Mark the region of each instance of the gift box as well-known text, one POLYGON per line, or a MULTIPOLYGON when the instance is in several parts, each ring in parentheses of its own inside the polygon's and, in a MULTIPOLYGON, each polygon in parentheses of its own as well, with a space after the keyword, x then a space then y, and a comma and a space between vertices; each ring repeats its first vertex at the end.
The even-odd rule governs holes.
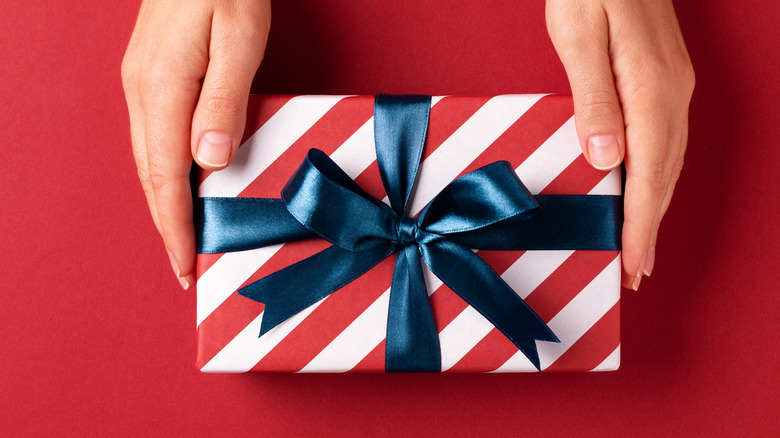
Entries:
POLYGON ((619 368, 619 326, 621 195, 621 169, 604 172, 593 169, 583 158, 575 130, 571 97, 562 95, 502 95, 498 96, 250 96, 246 132, 233 164, 219 172, 203 171, 193 180, 199 252, 197 259, 197 365, 203 372, 374 372, 397 371, 496 372, 608 371, 619 368))

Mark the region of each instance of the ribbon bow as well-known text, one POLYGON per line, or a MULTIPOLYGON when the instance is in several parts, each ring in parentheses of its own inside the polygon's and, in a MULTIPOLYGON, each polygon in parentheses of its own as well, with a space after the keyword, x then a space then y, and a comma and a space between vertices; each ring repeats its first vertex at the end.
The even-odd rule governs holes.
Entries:
POLYGON ((399 96, 377 95, 374 108, 375 144, 380 174, 390 202, 389 206, 364 191, 322 151, 313 148, 282 190, 281 199, 203 198, 199 240, 199 252, 226 252, 319 236, 334 244, 329 248, 239 289, 238 293, 266 305, 259 336, 352 281, 392 254, 397 254, 392 278, 386 336, 386 371, 441 371, 441 356, 439 340, 423 276, 421 261, 446 285, 489 320, 540 370, 540 363, 535 341, 560 342, 550 329, 502 279, 472 249, 617 249, 619 242, 615 224, 620 208, 613 196, 531 196, 507 161, 495 162, 464 175, 451 182, 413 218, 405 213, 422 155, 431 103, 430 96, 399 96))

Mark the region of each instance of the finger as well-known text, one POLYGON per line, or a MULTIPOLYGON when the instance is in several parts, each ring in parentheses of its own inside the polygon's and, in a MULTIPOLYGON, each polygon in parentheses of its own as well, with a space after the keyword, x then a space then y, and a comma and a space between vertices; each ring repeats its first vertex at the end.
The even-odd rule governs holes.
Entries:
POLYGON ((557 4, 553 10, 548 8, 548 29, 555 48, 564 66, 571 86, 575 113, 575 121, 578 137, 585 157, 592 166, 600 170, 609 170, 618 166, 625 155, 625 140, 623 115, 610 62, 607 18, 603 9, 592 5, 582 9, 557 4), (581 18, 584 14, 588 19, 581 18))
POLYGON ((145 136, 149 174, 162 236, 174 271, 185 290, 194 283, 195 252, 194 229, 192 218, 192 203, 189 176, 192 161, 189 146, 190 131, 192 116, 200 85, 196 76, 190 76, 179 71, 173 66, 158 67, 165 71, 147 82, 149 90, 143 97, 145 116, 145 136))
POLYGON ((624 106, 626 113, 626 139, 628 146, 625 159, 626 169, 626 178, 624 204, 624 224, 622 237, 623 281, 624 286, 637 290, 639 286, 651 245, 651 240, 654 230, 657 230, 657 222, 662 198, 665 193, 663 189, 669 138, 668 109, 652 90, 638 94, 636 104, 630 102, 624 106))
MULTIPOLYGON (((671 93, 673 103, 671 107, 669 138, 669 144, 662 188, 663 195, 657 216, 645 262, 644 269, 645 275, 651 276, 655 262, 657 236, 660 224, 668 209, 683 167, 688 137, 688 117, 689 107, 695 85, 695 75, 682 36, 678 33, 677 45, 675 68, 664 76, 671 85, 667 90, 671 93)), ((676 23, 676 19, 672 9, 668 9, 671 14, 671 20, 676 23)))
POLYGON ((661 204, 660 217, 664 216, 670 204, 673 192, 680 175, 683 165, 685 152, 687 148, 689 125, 689 108, 695 85, 695 76, 688 56, 683 44, 682 52, 684 53, 681 73, 677 75, 679 78, 677 100, 672 120, 678 120, 677 125, 672 127, 671 133, 674 137, 670 139, 670 147, 675 148, 676 153, 671 158, 672 162, 668 164, 668 168, 671 169, 671 177, 661 204))
POLYGON ((656 252, 656 243, 661 222, 669 206, 678 180, 682 170, 687 141, 688 122, 686 113, 682 122, 675 124, 670 127, 670 136, 669 143, 670 149, 665 166, 669 177, 666 177, 661 190, 663 195, 651 235, 649 248, 646 254, 643 270, 644 275, 651 276, 654 268, 656 252))
POLYGON ((681 132, 676 141, 678 145, 675 159, 671 166, 672 172, 670 182, 666 189, 666 192, 662 201, 660 213, 661 217, 664 216, 671 202, 672 196, 683 167, 685 152, 687 148, 688 132, 688 117, 687 113, 682 123, 681 132))
POLYGON ((248 97, 253 79, 262 59, 268 32, 265 16, 247 20, 244 15, 251 13, 238 2, 215 12, 212 25, 212 32, 209 50, 209 64, 192 121, 192 134, 191 141, 192 155, 201 167, 213 170, 224 168, 231 162, 239 146, 245 126, 248 97))
POLYGON ((129 59, 126 63, 134 65, 129 66, 123 65, 122 73, 125 96, 128 108, 130 124, 132 149, 138 175, 153 221, 158 233, 162 233, 156 209, 154 194, 149 176, 146 147, 145 144, 145 119, 140 97, 138 93, 139 86, 136 72, 134 71, 136 62, 129 59))

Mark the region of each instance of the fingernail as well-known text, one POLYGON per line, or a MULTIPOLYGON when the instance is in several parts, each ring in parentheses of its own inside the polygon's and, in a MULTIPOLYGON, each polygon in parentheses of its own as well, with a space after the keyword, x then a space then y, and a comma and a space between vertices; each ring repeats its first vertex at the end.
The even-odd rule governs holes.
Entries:
POLYGON ((644 273, 644 269, 646 261, 647 255, 647 251, 642 257, 636 276, 632 284, 632 288, 634 291, 638 291, 639 286, 641 282, 642 276, 643 271, 644 273))
POLYGON ((176 276, 176 277, 180 277, 180 270, 177 262, 172 252, 168 251, 169 258, 171 265, 173 271, 176 276))
POLYGON ((651 276, 653 270, 655 258, 655 248, 654 246, 647 250, 645 257, 645 265, 643 270, 645 275, 649 277, 651 276))
POLYGON ((187 290, 188 289, 190 285, 186 277, 177 277, 178 280, 181 286, 184 290, 187 290))
POLYGON ((600 170, 607 170, 616 166, 620 160, 620 154, 617 142, 614 135, 602 135, 592 136, 588 142, 588 150, 590 159, 593 166, 600 170))
POLYGON ((202 134, 198 147, 197 155, 200 162, 207 165, 215 167, 221 167, 227 165, 232 149, 232 139, 230 135, 226 133, 218 131, 210 131, 202 134))

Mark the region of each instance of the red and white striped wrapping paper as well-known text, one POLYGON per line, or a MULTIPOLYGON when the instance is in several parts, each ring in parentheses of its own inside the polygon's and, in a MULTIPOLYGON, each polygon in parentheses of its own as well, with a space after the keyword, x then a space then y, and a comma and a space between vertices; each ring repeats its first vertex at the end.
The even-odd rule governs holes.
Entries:
MULTIPOLYGON (((203 372, 383 372, 386 319, 394 256, 390 257, 354 281, 258 338, 264 305, 234 293, 239 288, 330 246, 325 240, 315 239, 226 254, 198 254, 197 308, 198 366, 203 372)), ((491 97, 433 97, 429 128, 416 188, 409 205, 414 215, 452 179, 497 160, 508 160, 532 194, 621 194, 620 171, 598 172, 585 162, 576 136, 570 95, 502 95, 491 97)), ((199 197, 279 197, 282 187, 311 147, 323 150, 371 195, 386 200, 376 161, 373 134, 373 96, 251 96, 245 138, 231 167, 218 172, 202 172, 198 189, 199 197)), ((480 255, 552 329, 562 343, 537 342, 542 371, 615 371, 619 365, 619 301, 621 268, 619 251, 479 251, 480 255)), ((442 372, 537 372, 516 346, 425 268, 426 281, 441 341, 442 372)))

